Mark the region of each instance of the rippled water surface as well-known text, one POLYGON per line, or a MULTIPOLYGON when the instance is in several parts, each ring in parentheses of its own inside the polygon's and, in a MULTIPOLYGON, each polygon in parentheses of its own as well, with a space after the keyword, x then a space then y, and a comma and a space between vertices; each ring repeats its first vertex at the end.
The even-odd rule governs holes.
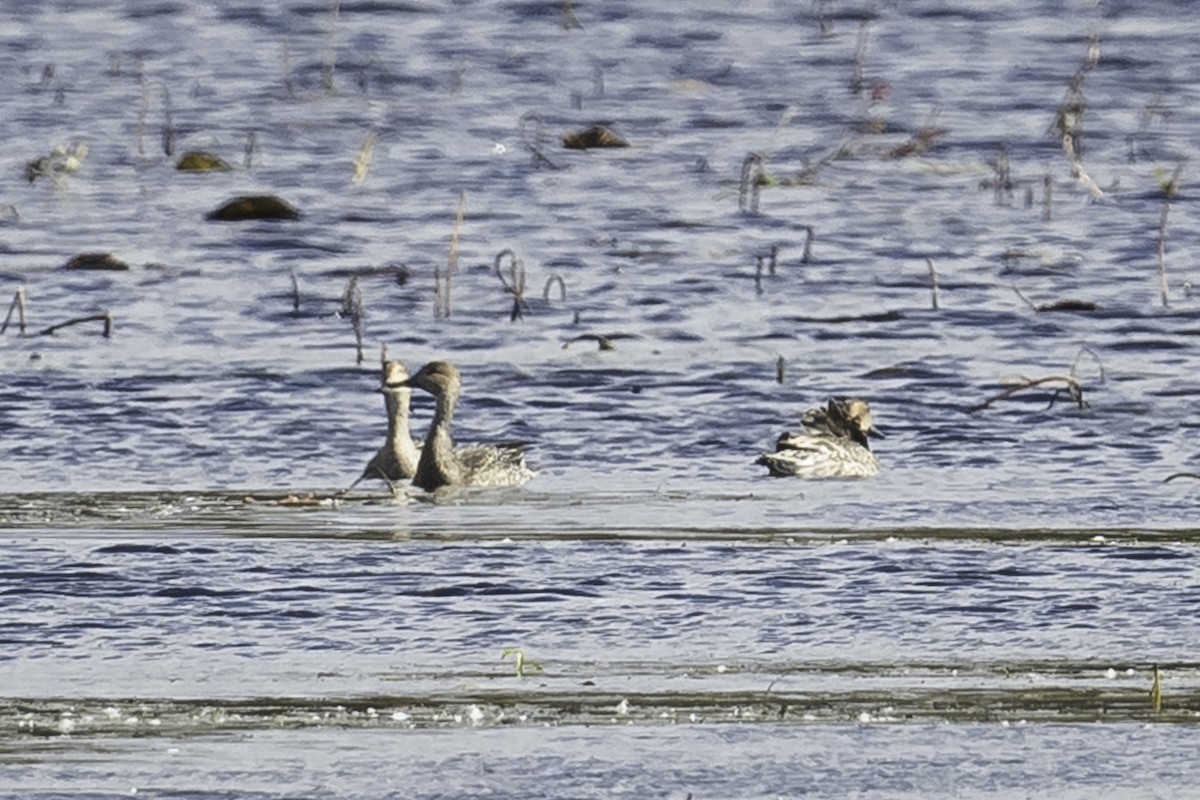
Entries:
MULTIPOLYGON (((24 294, 25 333, 14 314, 0 340, 0 796, 414 797, 1177 797, 1195 785, 1196 715, 1200 710, 1196 409, 1200 307, 1190 284, 1200 242, 1191 189, 1200 104, 1199 22, 1189 3, 894 2, 590 3, 9 3, 1 31, 0 301, 24 294), (525 440, 538 477, 520 490, 393 496, 369 482, 338 498, 383 439, 378 346, 411 365, 447 358, 464 373, 459 441, 525 440), (810 406, 844 394, 869 399, 879 427, 880 478, 850 483, 769 479, 753 459, 810 406), (216 223, 204 215, 238 193, 281 195, 304 213, 296 222, 216 223), (628 149, 565 150, 559 137, 600 122, 630 143, 628 149), (27 163, 85 141, 77 171, 26 180, 27 163), (493 261, 507 247, 525 270, 520 320, 493 261), (174 161, 191 149, 211 150, 234 167, 217 175, 177 172, 174 161), (100 251, 129 263, 127 272, 64 270, 70 257, 100 251), (448 316, 435 314, 435 288, 454 260, 448 316), (111 335, 95 320, 41 333, 71 319, 109 312, 111 335), (1063 120, 1075 133, 1075 166, 1059 142, 1063 120), (997 399, 1018 381, 1059 377, 997 399), (1054 388, 1075 379, 1083 406, 1054 388)), ((413 430, 423 432, 432 408, 416 397, 413 430)))

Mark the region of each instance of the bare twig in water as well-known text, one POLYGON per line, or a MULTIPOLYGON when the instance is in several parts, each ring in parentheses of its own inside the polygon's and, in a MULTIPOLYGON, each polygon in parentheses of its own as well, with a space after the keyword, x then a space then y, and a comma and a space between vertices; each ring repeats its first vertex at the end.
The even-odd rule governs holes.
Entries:
POLYGON ((931 302, 933 310, 939 310, 939 297, 938 274, 932 259, 927 257, 926 260, 929 272, 931 284, 931 302))
POLYGON ((497 277, 506 290, 513 298, 513 303, 510 315, 510 321, 514 322, 523 318, 522 308, 529 308, 524 298, 526 283, 526 275, 524 265, 516 256, 513 250, 506 248, 497 254, 494 261, 494 269, 497 277), (502 262, 506 256, 509 260, 510 279, 505 278, 502 268, 502 262))
POLYGON ((1011 396, 1021 391, 1041 385, 1059 383, 1064 385, 1056 389, 1048 407, 1052 407, 1061 392, 1065 390, 1080 409, 1090 406, 1083 398, 1083 387, 1078 377, 1080 360, 1086 354, 1094 360, 1099 370, 1099 382, 1104 383, 1106 379, 1105 370, 1097 354, 1091 348, 1082 347, 1065 375, 1054 375, 1033 379, 1021 377, 1015 385, 981 403, 966 409, 970 414, 982 410, 1000 400, 1011 396))
POLYGON ((1178 473, 1174 473, 1163 479, 1164 483, 1173 481, 1174 480, 1182 478, 1187 478, 1200 480, 1200 473, 1184 472, 1180 472, 1178 473))
POLYGON ((0 334, 2 334, 7 330, 15 309, 18 315, 18 330, 21 335, 26 334, 25 299, 25 292, 23 287, 18 287, 11 302, 3 324, 0 327, 0 334))
POLYGON ((61 329, 83 323, 95 321, 101 321, 104 323, 102 334, 105 338, 111 338, 113 320, 110 310, 105 312, 94 314, 72 319, 46 328, 38 332, 38 335, 51 335, 61 329))
POLYGON ((1070 375, 1052 375, 1034 379, 1021 377, 1019 383, 995 395, 976 405, 966 408, 967 413, 974 413, 985 409, 996 402, 1028 389, 1045 384, 1058 383, 1064 384, 1057 389, 1052 397, 1048 408, 1053 406, 1060 392, 1065 389, 1079 408, 1084 408, 1088 406, 1083 397, 1083 389, 1077 379, 1070 375))
POLYGON ((293 315, 298 315, 300 308, 300 294, 297 277, 294 270, 290 270, 290 275, 292 287, 293 315))
POLYGON ((1168 293, 1168 284, 1165 260, 1165 241, 1169 211, 1171 206, 1171 199, 1179 193, 1179 179, 1183 166, 1182 161, 1176 167, 1169 179, 1163 179, 1160 173, 1159 180, 1159 186, 1164 198, 1158 233, 1157 254, 1159 285, 1162 304, 1164 308, 1169 306, 1168 293))
POLYGON ((351 276, 348 281, 346 288, 341 299, 341 305, 340 312, 342 316, 349 316, 356 339, 356 363, 360 364, 364 361, 363 342, 363 319, 365 315, 363 298, 357 276, 351 276))
POLYGON ((755 283, 756 293, 760 295, 763 293, 762 282, 764 267, 764 257, 761 255, 756 255, 755 283))
POLYGON ((782 355, 778 355, 776 361, 776 380, 778 384, 782 384, 785 382, 786 374, 786 363, 784 358, 782 355))
POLYGON ((1052 212, 1053 178, 1049 175, 1045 175, 1043 179, 1043 205, 1042 220, 1047 222, 1051 220, 1052 212))

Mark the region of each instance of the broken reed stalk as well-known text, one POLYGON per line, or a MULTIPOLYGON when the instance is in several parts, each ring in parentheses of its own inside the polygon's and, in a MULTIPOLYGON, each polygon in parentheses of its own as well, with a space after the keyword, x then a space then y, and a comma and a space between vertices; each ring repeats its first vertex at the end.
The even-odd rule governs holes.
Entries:
POLYGON ((1159 285, 1162 307, 1169 307, 1168 284, 1165 261, 1165 239, 1170 203, 1169 199, 1164 201, 1159 223, 1157 246, 1157 257, 1159 285))
POLYGON ((744 159, 742 164, 738 195, 739 211, 757 214, 762 184, 766 182, 765 164, 766 160, 764 156, 756 153, 749 153, 744 159))
POLYGON ((72 319, 46 328, 38 332, 38 335, 51 335, 61 329, 83 323, 95 321, 102 321, 104 324, 102 331, 102 335, 106 338, 111 338, 113 320, 110 310, 105 312, 94 314, 72 319))
POLYGON ((939 294, 938 273, 932 259, 927 257, 926 260, 930 277, 931 285, 931 302, 933 310, 939 310, 939 294))
POLYGON ((782 355, 777 355, 776 364, 776 383, 781 384, 785 383, 786 373, 786 361, 782 355))
POLYGON ((367 135, 362 143, 353 163, 352 185, 359 186, 365 181, 369 171, 377 138, 377 134, 373 131, 367 135))
POLYGON ((815 238, 815 231, 813 227, 808 225, 801 225, 797 227, 804 229, 806 236, 800 263, 805 264, 810 262, 812 254, 812 248, 815 238))
POLYGON ((763 294, 762 280, 764 269, 764 257, 761 255, 756 255, 755 286, 757 295, 763 294))
POLYGON ((1091 356, 1096 363, 1099 371, 1099 383, 1103 384, 1106 380, 1106 373, 1102 363, 1099 357, 1091 348, 1085 346, 1080 349, 1070 367, 1069 374, 1072 378, 1077 378, 1080 359, 1086 354, 1091 356))
POLYGON ((1166 180, 1159 178, 1159 185, 1164 197, 1158 232, 1157 253, 1159 285, 1163 308, 1169 307, 1168 290, 1168 284, 1165 260, 1165 242, 1168 218, 1171 205, 1171 199, 1179 193, 1179 178, 1183 166, 1182 162, 1177 165, 1170 178, 1166 180))
POLYGON ((26 334, 25 299, 25 292, 23 287, 18 287, 11 302, 6 316, 2 326, 0 324, 0 334, 2 334, 7 330, 15 309, 18 316, 18 330, 21 335, 26 334))
POLYGON ((333 0, 330 4, 330 14, 326 56, 322 69, 324 89, 330 95, 334 93, 334 76, 336 65, 336 31, 340 9, 340 0, 333 0))
POLYGON ((363 341, 363 332, 364 304, 363 297, 357 276, 351 276, 348 281, 346 288, 341 299, 341 314, 350 318, 356 341, 356 363, 360 364, 364 362, 363 341))
POLYGON ((244 168, 249 171, 252 167, 254 155, 258 148, 257 137, 256 131, 251 130, 247 135, 244 147, 244 168))
POLYGON ((559 289, 559 302, 565 302, 567 296, 567 292, 564 279, 558 275, 553 275, 545 282, 543 293, 543 300, 549 303, 551 290, 553 286, 557 285, 559 289))
POLYGON ((1012 205, 1013 200, 1013 190, 1014 186, 1011 177, 1011 172, 1006 143, 1001 143, 996 160, 993 165, 995 174, 994 179, 994 203, 998 206, 1012 205))
POLYGON ((144 139, 146 120, 148 115, 150 99, 149 94, 149 88, 143 67, 141 75, 142 104, 139 110, 137 126, 137 150, 139 156, 145 156, 144 139))
POLYGON ((772 277, 776 276, 777 260, 779 250, 779 246, 777 243, 773 243, 769 252, 768 261, 768 275, 772 277))
POLYGON ((292 288, 292 295, 293 315, 298 315, 300 308, 300 294, 297 277, 295 271, 289 269, 292 288))
POLYGON ((864 73, 865 69, 865 62, 869 33, 869 20, 863 20, 860 25, 855 50, 850 87, 851 94, 857 96, 861 94, 865 85, 864 73))
POLYGON ((1163 700, 1161 673, 1159 666, 1156 664, 1152 666, 1152 685, 1150 693, 1151 705, 1155 714, 1160 714, 1162 710, 1162 698, 1163 700))
POLYGON ((1052 212, 1053 178, 1048 174, 1043 177, 1043 205, 1042 220, 1047 222, 1051 220, 1052 212))
POLYGON ((464 220, 466 204, 466 191, 460 191, 454 225, 452 231, 447 265, 445 273, 435 287, 435 318, 450 318, 452 310, 452 302, 451 297, 453 278, 456 271, 459 258, 459 242, 464 220))
POLYGON ((443 278, 441 268, 435 265, 434 280, 435 285, 434 300, 434 314, 435 320, 442 319, 442 311, 444 306, 443 295, 445 291, 443 278))
POLYGON ((164 154, 167 158, 171 158, 175 152, 176 133, 173 122, 169 89, 164 85, 161 88, 163 95, 164 117, 164 125, 162 131, 162 146, 164 154))
POLYGON ((513 303, 510 315, 510 322, 514 322, 523 318, 522 308, 527 306, 524 297, 526 285, 526 275, 523 263, 518 260, 513 250, 506 248, 497 254, 494 261, 495 273, 507 292, 513 297, 513 303), (506 255, 509 259, 509 267, 511 280, 506 279, 502 270, 502 263, 506 255))
POLYGON ((1082 133, 1081 121, 1088 105, 1081 89, 1087 75, 1098 63, 1100 53, 1099 46, 1100 41, 1098 35, 1092 35, 1089 39, 1089 44, 1087 54, 1082 65, 1069 80, 1066 94, 1057 111, 1050 130, 1059 136, 1062 148, 1070 163, 1073 177, 1097 199, 1104 197, 1104 193, 1082 166, 1080 140, 1082 133))
POLYGON ((532 154, 532 166, 537 169, 544 165, 551 169, 556 170, 561 168, 545 155, 547 140, 544 133, 544 125, 542 117, 537 112, 528 112, 519 119, 519 134, 522 144, 532 154))

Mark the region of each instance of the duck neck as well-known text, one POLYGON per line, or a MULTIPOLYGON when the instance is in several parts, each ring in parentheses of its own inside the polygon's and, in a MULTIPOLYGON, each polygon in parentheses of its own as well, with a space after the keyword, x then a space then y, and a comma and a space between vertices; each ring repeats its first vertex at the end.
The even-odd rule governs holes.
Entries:
POLYGON ((436 395, 436 406, 434 415, 421 455, 414 483, 427 490, 431 491, 445 485, 458 483, 457 474, 457 464, 454 457, 451 424, 457 401, 457 392, 450 391, 436 395))
POLYGON ((385 404, 387 409, 388 425, 387 439, 388 445, 404 473, 409 475, 414 474, 418 461, 418 452, 410 434, 409 421, 410 391, 406 389, 384 391, 385 404))

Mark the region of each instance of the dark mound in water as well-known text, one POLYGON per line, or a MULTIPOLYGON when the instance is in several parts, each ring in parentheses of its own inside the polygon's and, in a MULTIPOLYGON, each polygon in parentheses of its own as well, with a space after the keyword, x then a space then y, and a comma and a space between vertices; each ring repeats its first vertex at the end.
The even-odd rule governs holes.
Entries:
POLYGON ((606 127, 595 125, 581 131, 575 131, 564 134, 562 138, 563 146, 568 149, 617 148, 622 148, 630 146, 627 141, 606 127))
POLYGON ((233 168, 226 161, 215 155, 204 151, 189 151, 180 158, 176 165, 176 170, 201 172, 214 171, 229 171, 233 168))
POLYGON ((65 269, 72 270, 119 271, 129 271, 129 265, 109 253, 95 252, 97 253, 81 253, 69 259, 64 266, 65 269))
POLYGON ((272 220, 298 220, 302 214, 296 208, 277 196, 271 195, 252 195, 235 198, 207 214, 205 219, 219 221, 272 220))

